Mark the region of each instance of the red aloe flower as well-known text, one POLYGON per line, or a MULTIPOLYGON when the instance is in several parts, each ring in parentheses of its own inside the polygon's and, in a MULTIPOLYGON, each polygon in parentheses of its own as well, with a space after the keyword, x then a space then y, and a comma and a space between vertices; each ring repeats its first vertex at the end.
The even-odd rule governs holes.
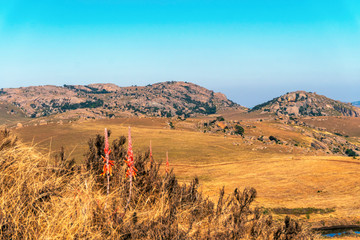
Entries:
POLYGON ((104 150, 105 154, 110 154, 111 150, 109 148, 108 133, 107 129, 105 127, 105 146, 104 150))
POLYGON ((103 169, 103 173, 99 175, 104 176, 106 175, 104 174, 110 174, 108 175, 112 176, 112 166, 114 166, 114 161, 110 160, 108 160, 108 164, 107 165, 107 160, 106 158, 102 156, 104 164, 103 169))
POLYGON ((153 161, 152 153, 152 149, 151 140, 150 141, 150 151, 149 156, 151 164, 153 161))
POLYGON ((110 148, 109 150, 108 132, 106 128, 104 133, 105 137, 105 148, 104 146, 105 157, 102 156, 104 164, 103 169, 103 173, 100 175, 104 176, 106 173, 107 179, 107 195, 109 195, 110 176, 111 174, 112 176, 112 166, 114 165, 114 161, 110 161, 109 159, 109 155, 111 152, 110 148))
POLYGON ((110 175, 112 175, 112 166, 114 166, 114 161, 109 160, 109 156, 111 152, 111 150, 109 148, 108 136, 108 132, 106 128, 105 129, 105 146, 104 150, 105 154, 105 157, 102 156, 103 161, 104 163, 102 176, 105 176, 105 174, 110 175))
POLYGON ((126 165, 127 163, 128 168, 126 172, 126 177, 129 177, 129 194, 126 206, 124 208, 124 214, 123 214, 124 216, 130 204, 132 194, 132 190, 133 176, 135 179, 136 175, 137 170, 138 171, 134 166, 134 160, 132 146, 131 133, 131 129, 129 126, 128 137, 128 143, 127 162, 125 159, 126 165))
POLYGON ((168 152, 166 152, 166 164, 165 171, 168 175, 170 169, 169 164, 168 156, 168 152))
POLYGON ((127 160, 125 160, 126 164, 127 164, 128 168, 126 172, 126 177, 130 177, 130 181, 131 180, 133 176, 134 177, 136 176, 136 172, 138 171, 134 166, 134 160, 132 146, 131 134, 131 130, 129 126, 128 137, 128 145, 127 160))

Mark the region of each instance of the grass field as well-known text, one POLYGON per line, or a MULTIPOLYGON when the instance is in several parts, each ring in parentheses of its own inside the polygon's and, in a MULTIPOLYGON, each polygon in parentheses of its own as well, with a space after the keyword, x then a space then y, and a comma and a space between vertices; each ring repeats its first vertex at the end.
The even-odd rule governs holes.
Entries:
POLYGON ((25 116, 21 111, 20 109, 16 107, 11 104, 5 103, 0 101, 0 126, 13 125, 15 126, 18 122, 25 122, 29 120, 29 119, 25 117, 25 116))
POLYGON ((319 117, 315 118, 303 118, 302 121, 303 121, 314 126, 325 128, 330 131, 338 133, 352 137, 360 137, 360 118, 352 117, 319 117))
MULTIPOLYGON (((224 185, 227 191, 231 191, 236 187, 243 188, 249 186, 254 187, 258 193, 256 204, 265 208, 334 208, 334 212, 323 214, 302 215, 298 217, 307 221, 314 222, 324 221, 329 222, 359 221, 360 211, 360 161, 349 157, 333 156, 328 156, 305 151, 301 148, 290 148, 284 145, 270 145, 265 148, 259 143, 251 144, 245 144, 242 138, 238 136, 226 136, 219 134, 206 134, 191 130, 191 121, 179 123, 175 130, 170 130, 165 119, 143 118, 86 121, 60 125, 47 125, 21 128, 13 131, 26 143, 36 145, 44 152, 56 151, 63 145, 67 153, 71 152, 78 163, 82 163, 87 141, 91 137, 98 133, 102 134, 105 127, 112 130, 110 141, 122 135, 126 135, 128 127, 132 127, 134 152, 147 152, 150 140, 152 140, 153 154, 156 161, 165 161, 165 151, 169 152, 170 165, 181 181, 187 182, 195 176, 199 177, 203 192, 211 198, 217 195, 220 188, 224 185)), ((257 135, 274 133, 282 139, 291 138, 305 143, 308 139, 295 129, 273 123, 264 123, 256 122, 253 126, 245 130, 257 135)))

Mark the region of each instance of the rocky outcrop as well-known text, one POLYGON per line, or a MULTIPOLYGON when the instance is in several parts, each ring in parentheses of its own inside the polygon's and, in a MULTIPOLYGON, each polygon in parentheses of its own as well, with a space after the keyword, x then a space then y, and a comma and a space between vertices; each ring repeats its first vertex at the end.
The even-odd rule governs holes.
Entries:
POLYGON ((334 134, 327 132, 318 131, 313 133, 311 137, 314 139, 311 144, 311 147, 316 150, 322 150, 326 152, 330 152, 334 154, 347 155, 346 151, 350 149, 353 151, 357 154, 359 154, 359 147, 354 144, 348 141, 347 141, 346 137, 337 135, 338 134, 334 134))
POLYGON ((259 111, 275 113, 276 115, 299 116, 343 116, 360 117, 360 109, 348 103, 345 103, 328 98, 324 96, 309 92, 301 91, 297 91, 295 92, 291 92, 265 103, 256 106, 250 111, 259 111))
POLYGON ((185 82, 164 82, 146 86, 120 87, 114 84, 65 85, 63 87, 57 86, 37 86, 8 89, 1 89, 0 96, 0 100, 17 106, 29 117, 38 117, 67 112, 78 109, 85 109, 89 111, 90 115, 95 112, 108 117, 112 117, 117 114, 126 112, 127 114, 136 115, 163 116, 169 117, 176 116, 188 117, 200 114, 206 115, 215 113, 219 110, 230 108, 239 108, 240 106, 227 99, 225 95, 221 93, 217 93, 197 85, 185 82))

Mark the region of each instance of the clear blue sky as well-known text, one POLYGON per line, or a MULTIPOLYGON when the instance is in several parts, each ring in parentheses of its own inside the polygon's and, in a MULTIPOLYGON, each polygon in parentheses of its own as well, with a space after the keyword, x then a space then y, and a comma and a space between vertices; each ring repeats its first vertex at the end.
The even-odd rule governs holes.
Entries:
POLYGON ((360 101, 360 0, 241 0, 236 1, 188 0, 167 1, 137 0, 120 1, 110 0, 40 0, 34 1, 8 0, 0 2, 0 88, 52 84, 56 85, 71 84, 85 84, 103 82, 111 82, 121 86, 144 85, 162 81, 189 81, 226 94, 231 99, 242 105, 250 107, 292 90, 304 90, 316 92, 343 101, 360 101))

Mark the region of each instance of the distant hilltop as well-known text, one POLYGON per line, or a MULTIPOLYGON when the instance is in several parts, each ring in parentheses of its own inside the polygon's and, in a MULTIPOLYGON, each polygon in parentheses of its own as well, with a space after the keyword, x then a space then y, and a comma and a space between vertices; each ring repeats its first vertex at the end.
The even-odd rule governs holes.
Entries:
POLYGON ((291 92, 254 107, 251 111, 257 111, 268 112, 273 113, 277 115, 298 116, 343 116, 360 117, 360 109, 354 106, 349 103, 345 103, 331 99, 321 95, 315 93, 302 91, 298 91, 294 92, 291 92))
POLYGON ((33 118, 58 114, 65 114, 69 117, 77 115, 90 118, 109 117, 128 115, 143 116, 141 115, 169 117, 177 116, 188 117, 198 115, 202 115, 213 114, 220 110, 231 108, 240 108, 246 110, 246 108, 242 107, 228 99, 224 94, 215 92, 194 84, 186 82, 173 82, 163 82, 145 86, 120 87, 114 84, 67 85, 61 86, 55 86, 51 85, 14 88, 5 88, 0 90, 0 101, 4 104, 8 104, 16 106, 18 111, 27 116, 33 118))

